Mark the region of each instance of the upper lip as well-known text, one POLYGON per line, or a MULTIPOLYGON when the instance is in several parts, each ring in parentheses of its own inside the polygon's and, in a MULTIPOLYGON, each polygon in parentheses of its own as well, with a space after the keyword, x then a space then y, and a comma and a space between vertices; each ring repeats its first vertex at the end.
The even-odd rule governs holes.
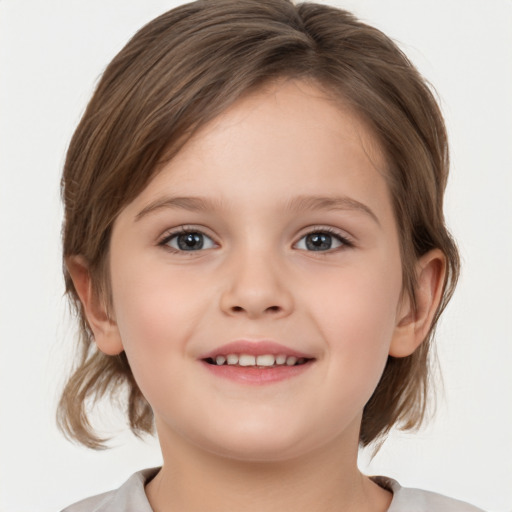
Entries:
POLYGON ((260 355, 280 355, 293 356, 300 358, 313 359, 312 355, 291 348, 273 341, 267 340, 238 340, 223 345, 201 355, 198 359, 205 359, 214 358, 220 355, 226 356, 230 354, 244 354, 257 356, 260 355))

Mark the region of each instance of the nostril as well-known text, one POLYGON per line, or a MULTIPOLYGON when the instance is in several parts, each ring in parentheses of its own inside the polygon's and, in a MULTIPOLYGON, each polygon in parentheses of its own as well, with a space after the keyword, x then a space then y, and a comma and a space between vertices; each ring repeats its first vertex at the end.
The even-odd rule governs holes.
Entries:
MULTIPOLYGON (((264 313, 278 313, 283 309, 279 306, 275 305, 276 306, 270 306, 264 309, 264 313)), ((232 306, 231 308, 231 312, 234 313, 242 313, 246 311, 245 307, 239 306, 232 306)))

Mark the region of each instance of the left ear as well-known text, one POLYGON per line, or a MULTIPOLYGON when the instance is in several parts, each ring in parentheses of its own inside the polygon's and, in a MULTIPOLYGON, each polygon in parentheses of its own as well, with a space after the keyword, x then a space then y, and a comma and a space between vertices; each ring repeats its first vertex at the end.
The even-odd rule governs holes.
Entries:
POLYGON ((405 357, 411 355, 425 339, 430 328, 436 311, 441 300, 446 271, 446 259, 441 249, 433 249, 418 259, 416 266, 417 283, 415 291, 416 303, 416 308, 410 297, 404 297, 398 311, 397 322, 390 347, 389 355, 395 357, 405 357))

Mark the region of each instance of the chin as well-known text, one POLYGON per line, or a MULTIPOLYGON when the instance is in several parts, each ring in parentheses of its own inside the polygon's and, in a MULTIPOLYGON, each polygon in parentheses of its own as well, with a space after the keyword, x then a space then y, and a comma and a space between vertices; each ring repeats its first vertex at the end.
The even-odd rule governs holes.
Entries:
POLYGON ((284 446, 280 443, 269 444, 267 441, 260 444, 253 444, 249 447, 246 443, 242 446, 235 445, 227 446, 212 446, 210 452, 221 457, 242 462, 253 463, 272 463, 285 462, 296 458, 308 452, 307 448, 302 450, 295 444, 289 444, 284 446))
MULTIPOLYGON (((228 428, 224 427, 221 435, 214 437, 203 438, 199 445, 209 452, 219 456, 235 460, 249 462, 282 462, 296 458, 314 449, 320 444, 319 439, 313 439, 304 432, 300 433, 293 430, 290 425, 284 427, 275 425, 246 423, 235 428, 228 428)), ((231 423, 230 427, 235 426, 231 423)))

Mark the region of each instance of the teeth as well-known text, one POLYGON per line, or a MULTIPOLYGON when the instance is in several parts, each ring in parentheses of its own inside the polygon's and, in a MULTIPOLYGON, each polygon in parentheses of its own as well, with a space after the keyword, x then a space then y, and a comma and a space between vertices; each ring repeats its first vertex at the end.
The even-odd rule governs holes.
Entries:
POLYGON ((278 355, 275 360, 276 364, 281 365, 285 364, 286 362, 286 355, 278 355))
POLYGON ((256 359, 256 365, 259 366, 273 366, 275 363, 275 359, 273 355, 258 355, 256 359))
POLYGON ((219 355, 215 357, 215 364, 218 365, 238 365, 244 367, 250 366, 269 367, 277 365, 282 365, 293 366, 297 364, 303 364, 308 360, 305 358, 298 358, 294 356, 279 355, 275 356, 270 354, 256 356, 247 354, 228 354, 227 356, 219 355))
POLYGON ((241 366, 254 366, 256 363, 256 357, 252 355, 247 355, 243 354, 239 356, 239 360, 238 364, 241 366))
POLYGON ((230 354, 228 355, 227 356, 227 361, 228 365, 234 365, 238 364, 239 359, 238 355, 234 354, 230 354))

